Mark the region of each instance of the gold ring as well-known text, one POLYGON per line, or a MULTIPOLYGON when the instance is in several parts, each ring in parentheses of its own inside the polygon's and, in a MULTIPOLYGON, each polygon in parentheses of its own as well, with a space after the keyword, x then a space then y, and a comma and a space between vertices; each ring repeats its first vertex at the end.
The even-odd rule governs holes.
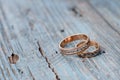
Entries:
POLYGON ((88 48, 89 46, 89 42, 90 40, 88 36, 84 34, 78 34, 74 35, 67 37, 61 41, 59 45, 59 50, 60 48, 61 53, 68 55, 77 54, 78 52, 82 52, 88 48), (75 41, 76 40, 83 40, 81 43, 81 45, 73 48, 65 48, 66 45, 71 42, 75 41))
MULTIPOLYGON (((95 56, 99 53, 100 49, 100 47, 98 43, 94 41, 90 41, 89 46, 90 48, 90 46, 94 46, 96 49, 94 51, 90 52, 86 52, 87 49, 81 53, 82 52, 79 52, 77 53, 79 57, 86 58, 94 57, 95 56)), ((82 43, 80 43, 76 45, 78 47, 82 45, 82 43)))

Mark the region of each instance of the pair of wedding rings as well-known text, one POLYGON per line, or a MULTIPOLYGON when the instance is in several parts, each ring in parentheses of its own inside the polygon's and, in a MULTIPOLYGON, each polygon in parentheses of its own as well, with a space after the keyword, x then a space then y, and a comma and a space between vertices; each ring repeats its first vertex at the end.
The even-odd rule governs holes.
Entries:
POLYGON ((99 53, 100 49, 100 48, 99 44, 95 41, 91 41, 89 37, 87 35, 83 34, 78 34, 74 35, 67 37, 60 42, 59 47, 60 50, 62 54, 69 55, 76 54, 81 57, 84 58, 89 58, 95 56, 99 53), (76 47, 70 48, 66 48, 65 46, 70 43, 74 41, 76 41, 77 40, 81 40, 81 42, 76 45, 74 46, 76 47), (94 48, 96 49, 90 52, 87 51, 88 48, 92 46, 96 47, 94 48))

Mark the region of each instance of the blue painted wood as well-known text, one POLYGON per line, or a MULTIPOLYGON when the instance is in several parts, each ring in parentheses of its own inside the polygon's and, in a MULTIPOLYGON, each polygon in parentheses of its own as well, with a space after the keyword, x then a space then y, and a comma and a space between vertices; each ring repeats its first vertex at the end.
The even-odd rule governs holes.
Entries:
POLYGON ((119 72, 120 67, 119 58, 120 60, 119 49, 119 28, 115 24, 119 22, 119 17, 117 17, 119 14, 118 8, 120 3, 116 3, 112 0, 113 1, 103 0, 105 1, 97 0, 93 0, 89 1, 85 0, 37 0, 31 0, 27 1, 23 0, 18 0, 20 1, 15 0, 11 1, 7 0, 0 0, 0 79, 3 80, 119 80, 120 78, 120 70, 119 72), (75 55, 69 56, 64 56, 60 54, 58 47, 59 42, 65 37, 77 33, 84 33, 88 35, 92 39, 97 41, 103 47, 101 50, 105 52, 105 53, 95 57, 89 59, 85 59, 80 58, 75 55), (12 53, 19 55, 20 59, 16 64, 10 64, 8 58, 12 53), (114 7, 117 14, 114 14, 112 11, 114 7), (65 30, 62 33, 61 30, 65 30))

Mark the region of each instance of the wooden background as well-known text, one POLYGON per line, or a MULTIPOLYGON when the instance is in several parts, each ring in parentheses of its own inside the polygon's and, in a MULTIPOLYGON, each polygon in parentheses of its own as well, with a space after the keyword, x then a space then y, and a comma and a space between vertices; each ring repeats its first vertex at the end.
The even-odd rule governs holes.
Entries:
POLYGON ((120 80, 120 24, 120 0, 0 0, 0 80, 120 80), (60 54, 58 47, 59 42, 65 37, 77 33, 84 33, 88 35, 92 40, 96 40, 100 44, 102 48, 101 55, 85 60, 76 56, 64 56, 60 54), (8 57, 13 53, 19 55, 19 61, 15 64, 10 64, 8 57))

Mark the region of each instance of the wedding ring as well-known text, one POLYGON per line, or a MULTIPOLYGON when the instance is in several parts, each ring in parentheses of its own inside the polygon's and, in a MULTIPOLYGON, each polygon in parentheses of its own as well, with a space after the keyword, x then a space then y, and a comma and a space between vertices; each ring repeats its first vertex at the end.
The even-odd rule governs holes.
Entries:
MULTIPOLYGON (((86 58, 94 57, 95 56, 99 53, 100 49, 100 47, 98 43, 94 41, 90 41, 89 47, 94 46, 95 48, 96 49, 90 52, 87 51, 87 49, 81 53, 82 52, 79 52, 77 53, 79 57, 86 58)), ((76 45, 78 47, 82 45, 82 43, 80 43, 76 45)))
POLYGON ((90 40, 88 36, 84 34, 77 34, 75 35, 74 35, 67 37, 60 42, 59 47, 60 50, 62 54, 70 55, 75 54, 77 54, 79 51, 80 53, 86 50, 89 46, 89 42, 90 40), (65 48, 65 47, 67 44, 72 42, 76 40, 83 40, 81 43, 81 45, 71 48, 65 48))

